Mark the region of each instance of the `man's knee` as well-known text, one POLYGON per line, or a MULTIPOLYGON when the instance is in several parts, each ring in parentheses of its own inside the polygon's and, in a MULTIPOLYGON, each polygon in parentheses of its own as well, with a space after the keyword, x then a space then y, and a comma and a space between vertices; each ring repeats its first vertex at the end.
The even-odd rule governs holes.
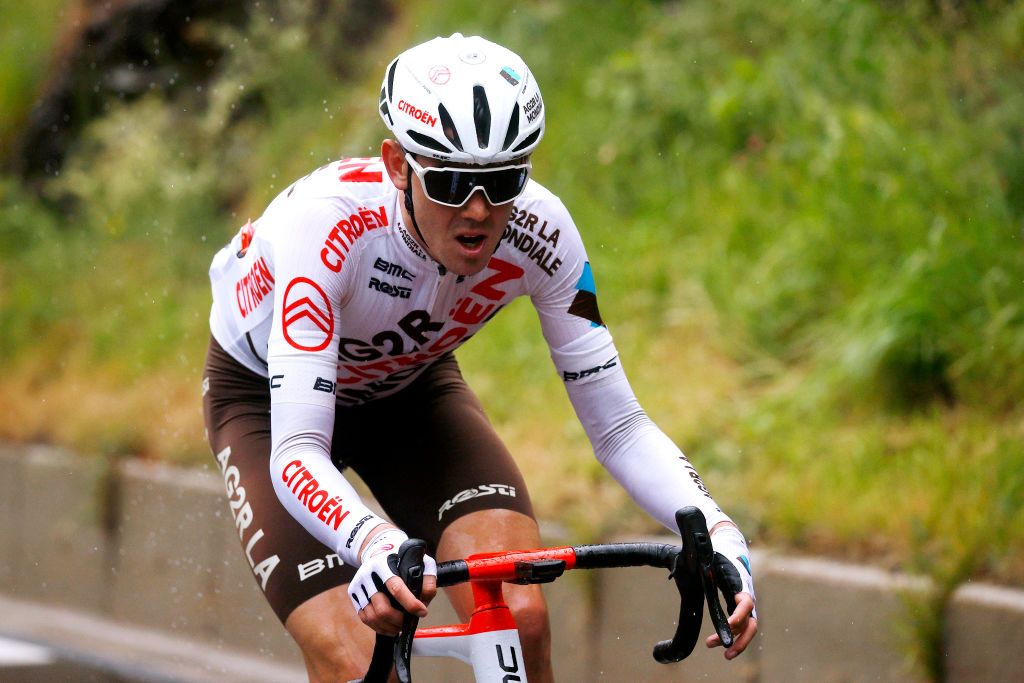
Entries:
POLYGON ((508 597, 508 603, 518 628, 521 641, 524 647, 546 652, 549 648, 551 633, 547 606, 539 586, 530 586, 518 591, 517 595, 508 597))
POLYGON ((360 622, 353 611, 343 586, 317 596, 295 609, 286 623, 286 627, 301 650, 311 682, 349 680, 363 676, 368 665, 373 643, 373 632, 360 622))
MULTIPOLYGON (((350 675, 360 670, 362 664, 360 654, 346 633, 339 629, 325 625, 323 628, 307 629, 297 643, 302 653, 311 681, 337 681, 341 675, 350 675)), ((364 672, 366 666, 362 666, 364 672)))

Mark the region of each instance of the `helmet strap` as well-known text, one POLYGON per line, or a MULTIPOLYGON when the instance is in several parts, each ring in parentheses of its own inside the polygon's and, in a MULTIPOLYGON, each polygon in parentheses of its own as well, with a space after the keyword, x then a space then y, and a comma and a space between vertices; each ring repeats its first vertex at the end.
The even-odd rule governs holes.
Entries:
MULTIPOLYGON (((412 190, 413 175, 411 166, 407 165, 407 186, 404 192, 404 203, 414 229, 425 249, 429 254, 430 250, 426 240, 418 226, 413 205, 412 190)), ((439 274, 443 276, 447 271, 446 267, 437 261, 439 274)))

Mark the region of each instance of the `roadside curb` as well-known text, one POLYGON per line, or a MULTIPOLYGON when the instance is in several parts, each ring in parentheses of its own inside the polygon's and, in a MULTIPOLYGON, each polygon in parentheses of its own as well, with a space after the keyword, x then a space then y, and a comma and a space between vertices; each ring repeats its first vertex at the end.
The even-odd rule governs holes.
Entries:
POLYGON ((52 648, 68 659, 98 666, 129 676, 141 674, 146 680, 158 679, 190 683, 223 683, 227 681, 250 681, 254 683, 286 683, 302 680, 306 674, 304 668, 296 665, 285 665, 253 656, 251 652, 227 649, 184 637, 100 617, 92 613, 18 600, 0 596, 0 614, 4 614, 0 629, 0 634, 52 648))

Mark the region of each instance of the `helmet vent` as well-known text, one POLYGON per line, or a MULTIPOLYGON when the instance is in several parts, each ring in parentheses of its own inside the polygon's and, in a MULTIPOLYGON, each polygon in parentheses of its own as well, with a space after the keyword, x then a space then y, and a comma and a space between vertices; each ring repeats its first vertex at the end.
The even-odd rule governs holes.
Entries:
POLYGON ((519 105, 517 103, 512 112, 510 119, 507 133, 501 150, 506 151, 518 135, 519 129, 519 105))
POLYGON ((488 145, 490 135, 491 121, 491 114, 485 90, 483 86, 478 85, 473 87, 473 99, 474 105, 473 112, 478 144, 481 149, 485 149, 488 145))
POLYGON ((391 64, 388 70, 387 81, 387 98, 390 103, 393 97, 393 90, 394 80, 398 62, 396 58, 391 64))
POLYGON ((448 139, 459 152, 464 151, 459 135, 453 120, 444 104, 439 104, 438 110, 443 132, 448 139))
POLYGON ((435 139, 412 130, 407 130, 406 134, 416 142, 425 147, 444 154, 451 154, 453 151, 435 139))
POLYGON ((513 152, 516 152, 524 149, 535 143, 539 136, 541 131, 538 129, 526 137, 520 144, 516 146, 513 152))
POLYGON ((379 109, 382 115, 387 117, 390 126, 394 126, 394 122, 390 114, 389 108, 385 96, 385 89, 382 87, 380 95, 379 109))

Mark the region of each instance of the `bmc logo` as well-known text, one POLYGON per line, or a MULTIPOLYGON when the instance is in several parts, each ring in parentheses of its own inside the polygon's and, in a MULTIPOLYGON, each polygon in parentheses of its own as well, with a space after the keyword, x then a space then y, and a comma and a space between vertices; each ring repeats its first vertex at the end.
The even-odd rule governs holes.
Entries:
POLYGON ((373 268, 387 275, 401 278, 408 281, 412 281, 415 277, 407 270, 400 265, 395 263, 391 263, 379 257, 377 257, 373 265, 373 268))
POLYGON ((317 377, 313 387, 314 390, 328 393, 334 393, 335 389, 335 383, 320 377, 317 377))
POLYGON ((301 582, 326 570, 344 566, 338 554, 328 554, 323 559, 316 558, 310 561, 296 565, 300 581, 301 582))
POLYGON ((563 371, 563 379, 567 382, 579 380, 597 374, 603 370, 609 369, 617 365, 617 357, 614 357, 605 364, 580 371, 563 371))

